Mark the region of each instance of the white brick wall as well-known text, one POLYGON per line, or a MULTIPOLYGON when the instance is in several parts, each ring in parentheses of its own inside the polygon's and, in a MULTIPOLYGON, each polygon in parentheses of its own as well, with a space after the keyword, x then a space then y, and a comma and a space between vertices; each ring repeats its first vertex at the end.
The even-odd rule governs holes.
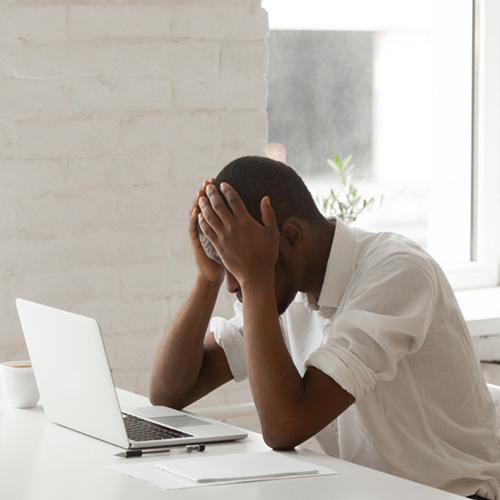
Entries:
MULTIPOLYGON (((0 0, 0 313, 1 321, 0 360, 23 358, 27 355, 13 300, 19 296, 95 317, 100 322, 117 385, 146 395, 153 352, 165 328, 188 293, 195 275, 186 232, 187 213, 196 189, 232 159, 243 154, 263 154, 267 137, 266 95, 267 49, 267 17, 258 0, 0 0)), ((242 391, 233 384, 201 404, 236 403, 249 400, 248 386, 242 391)), ((230 313, 232 300, 224 293, 217 304, 217 314, 230 313)))

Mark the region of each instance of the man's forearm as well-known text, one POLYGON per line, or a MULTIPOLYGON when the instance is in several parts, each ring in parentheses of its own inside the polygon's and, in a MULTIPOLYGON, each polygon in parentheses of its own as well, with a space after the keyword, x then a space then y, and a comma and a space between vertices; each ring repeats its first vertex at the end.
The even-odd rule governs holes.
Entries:
POLYGON ((259 282, 243 291, 243 309, 245 328, 245 343, 249 380, 266 443, 274 449, 287 449, 295 447, 318 432, 354 402, 354 398, 346 392, 332 379, 316 368, 309 368, 303 377, 298 372, 285 344, 279 323, 273 284, 259 282))
POLYGON ((274 280, 265 285, 261 283, 243 290, 243 307, 245 330, 245 346, 250 384, 262 426, 264 436, 272 442, 278 429, 283 430, 286 421, 290 419, 292 414, 297 414, 296 406, 300 405, 303 389, 302 379, 291 359, 283 339, 278 316, 274 286, 274 280))
POLYGON ((204 340, 208 325, 216 302, 220 287, 220 283, 211 283, 198 278, 191 292, 165 333, 156 352, 150 382, 149 396, 152 403, 181 408, 192 401, 202 366, 204 355, 204 340))

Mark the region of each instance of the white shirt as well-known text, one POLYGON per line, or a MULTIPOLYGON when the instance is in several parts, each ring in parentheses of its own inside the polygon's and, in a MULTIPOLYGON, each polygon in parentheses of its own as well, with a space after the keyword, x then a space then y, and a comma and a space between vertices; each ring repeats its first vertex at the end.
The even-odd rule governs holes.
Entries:
MULTIPOLYGON (((372 233, 350 227, 337 219, 334 239, 319 300, 300 294, 280 319, 285 342, 297 369, 303 374, 307 366, 314 366, 333 378, 340 386, 355 397, 356 402, 338 418, 338 447, 340 458, 359 464, 465 496, 476 493, 490 499, 500 499, 500 440, 494 404, 487 388, 471 338, 451 287, 439 265, 415 243, 394 233, 372 233)), ((217 317, 211 321, 210 328, 226 355, 235 381, 243 380, 247 375, 244 351, 242 309, 237 302, 235 317, 229 321, 217 317)), ((334 453, 335 426, 331 424, 316 436, 326 452, 334 453)))

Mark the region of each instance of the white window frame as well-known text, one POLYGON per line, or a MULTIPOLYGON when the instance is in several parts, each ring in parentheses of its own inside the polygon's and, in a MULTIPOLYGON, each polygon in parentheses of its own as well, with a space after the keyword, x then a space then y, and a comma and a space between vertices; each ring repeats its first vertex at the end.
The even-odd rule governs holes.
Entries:
MULTIPOLYGON (((453 286, 458 290, 456 294, 472 336, 485 337, 500 334, 500 292, 498 271, 500 258, 500 79, 500 2, 496 0, 474 0, 477 16, 475 22, 479 24, 477 46, 478 50, 477 69, 477 118, 476 201, 477 233, 476 262, 472 263, 469 269, 459 270, 454 274, 449 273, 453 286)), ((493 359, 499 354, 495 344, 487 344, 490 352, 486 359, 493 359)))
POLYGON ((457 290, 498 286, 499 280, 499 233, 498 229, 500 216, 500 53, 500 3, 495 0, 474 0, 475 10, 475 45, 474 49, 475 69, 475 144, 473 162, 473 208, 471 216, 474 220, 474 232, 472 240, 472 262, 462 266, 446 266, 445 270, 453 287, 457 290))

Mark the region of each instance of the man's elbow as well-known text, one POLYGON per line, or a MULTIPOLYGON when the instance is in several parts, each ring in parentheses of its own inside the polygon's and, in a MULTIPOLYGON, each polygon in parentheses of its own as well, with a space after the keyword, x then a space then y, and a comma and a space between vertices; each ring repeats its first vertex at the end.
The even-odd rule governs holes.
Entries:
POLYGON ((149 389, 148 399, 153 406, 164 406, 175 409, 181 410, 185 406, 182 401, 175 398, 168 394, 165 390, 161 390, 155 386, 151 385, 149 389))
POLYGON ((165 406, 164 401, 164 399, 161 394, 154 390, 150 389, 148 396, 148 398, 150 402, 153 406, 165 406))
POLYGON ((157 393, 155 392, 150 391, 148 395, 149 400, 152 405, 155 406, 165 406, 163 398, 157 393))
POLYGON ((152 374, 149 383, 148 394, 148 398, 150 402, 153 406, 163 406, 164 392, 161 386, 152 374))
POLYGON ((303 439, 295 433, 287 431, 286 429, 280 429, 275 431, 265 430, 262 431, 262 434, 265 444, 274 450, 279 451, 284 451, 291 450, 307 439, 303 439))

